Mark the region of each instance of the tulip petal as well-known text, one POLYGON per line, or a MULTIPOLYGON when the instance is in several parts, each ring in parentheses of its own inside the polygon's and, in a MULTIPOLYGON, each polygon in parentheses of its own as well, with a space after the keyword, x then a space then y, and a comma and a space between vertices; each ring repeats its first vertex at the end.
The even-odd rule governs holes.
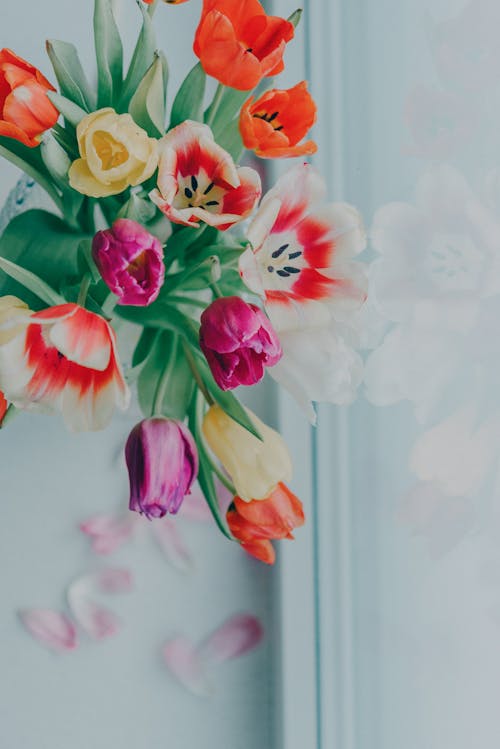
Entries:
POLYGON ((57 652, 67 652, 76 649, 77 645, 77 635, 75 626, 67 616, 56 611, 45 609, 30 609, 19 612, 20 619, 27 630, 37 641, 49 648, 57 652))
POLYGON ((114 635, 118 632, 120 623, 118 617, 106 608, 96 603, 91 597, 96 593, 106 594, 127 593, 132 589, 132 576, 128 570, 113 568, 105 568, 96 572, 77 579, 69 586, 67 594, 68 605, 75 619, 81 627, 92 639, 101 640, 114 635))
POLYGON ((135 516, 128 514, 126 515, 97 515, 92 517, 80 524, 80 530, 88 536, 91 540, 92 550, 99 555, 107 555, 112 553, 124 543, 132 537, 135 527, 135 516))
POLYGON ((172 674, 186 690, 198 697, 208 697, 213 693, 213 689, 210 684, 205 673, 202 659, 197 650, 188 639, 182 636, 178 636, 168 641, 163 648, 163 658, 166 665, 172 674))
POLYGON ((264 637, 264 630, 262 624, 255 616, 243 613, 231 617, 210 635, 200 646, 199 651, 206 663, 216 664, 245 655, 255 649, 262 641, 264 637))

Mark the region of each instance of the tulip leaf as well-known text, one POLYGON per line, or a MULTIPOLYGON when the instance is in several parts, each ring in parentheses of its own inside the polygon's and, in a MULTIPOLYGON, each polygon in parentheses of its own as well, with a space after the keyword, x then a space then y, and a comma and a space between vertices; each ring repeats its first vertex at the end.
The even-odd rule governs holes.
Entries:
POLYGON ((79 123, 87 114, 87 112, 69 99, 59 94, 49 91, 47 95, 54 105, 63 116, 67 122, 76 128, 79 123))
POLYGON ((112 8, 111 0, 95 0, 94 19, 94 29, 95 45, 98 73, 98 108, 112 106, 119 101, 123 79, 123 46, 112 8))
POLYGON ((48 175, 47 170, 43 162, 39 149, 32 149, 19 142, 9 138, 0 136, 0 155, 27 174, 43 188, 61 211, 63 210, 62 199, 59 192, 48 175))
POLYGON ((56 40, 48 40, 46 46, 59 86, 61 94, 72 101, 87 112, 94 111, 96 107, 96 97, 86 77, 75 46, 72 44, 56 40))
POLYGON ((170 129, 187 120, 203 122, 203 107, 206 84, 206 74, 200 63, 197 63, 188 74, 181 86, 174 100, 172 107, 170 125, 170 129))
POLYGON ((239 127, 239 119, 237 118, 228 123, 223 126, 220 131, 214 131, 214 137, 218 144, 230 154, 236 163, 240 160, 245 149, 242 140, 239 127))
POLYGON ((222 409, 227 415, 262 442, 262 437, 245 409, 240 402, 232 392, 221 390, 213 378, 212 374, 204 357, 200 353, 196 362, 198 370, 208 392, 213 399, 222 409))
MULTIPOLYGON (((80 232, 72 231, 63 220, 51 213, 41 210, 29 210, 15 217, 6 228, 0 239, 0 256, 36 275, 52 288, 59 288, 65 279, 75 277, 78 272, 78 247, 85 235, 80 232)), ((36 310, 41 308, 39 300, 34 294, 27 297, 24 287, 17 281, 9 279, 0 283, 0 294, 16 294, 36 310)))
POLYGON ((140 406, 145 416, 160 415, 181 420, 185 419, 188 408, 193 396, 194 382, 189 366, 184 355, 180 336, 169 331, 164 331, 156 338, 151 350, 139 375, 137 385, 140 406))
POLYGON ((139 85, 129 104, 129 112, 138 125, 146 130, 151 137, 164 136, 165 128, 166 86, 165 59, 163 55, 157 53, 155 58, 139 85))
POLYGON ((212 107, 214 103, 205 111, 205 122, 211 121, 211 128, 214 133, 221 133, 225 128, 227 123, 232 121, 239 114, 241 107, 251 94, 249 91, 241 91, 230 88, 225 88, 220 101, 217 106, 217 110, 212 119, 212 107))
POLYGON ((158 329, 169 330, 179 334, 186 339, 191 346, 198 347, 198 324, 191 318, 186 315, 175 307, 168 304, 163 300, 158 300, 148 307, 137 308, 139 307, 119 306, 116 309, 116 314, 122 318, 139 325, 158 329))
POLYGON ((221 511, 214 480, 212 464, 210 460, 196 412, 196 404, 197 398, 193 398, 193 403, 189 412, 189 427, 195 439, 198 450, 199 460, 199 465, 198 482, 217 525, 221 531, 229 540, 235 541, 228 527, 226 520, 221 511))
POLYGON ((47 284, 43 280, 33 273, 18 265, 0 256, 0 269, 11 278, 19 283, 25 288, 36 296, 50 306, 64 303, 65 299, 58 294, 47 284))
POLYGON ((134 193, 132 193, 128 201, 122 206, 117 215, 117 218, 124 218, 133 220, 143 225, 147 224, 155 218, 156 213, 156 209, 153 203, 140 197, 134 193))
POLYGON ((127 111, 130 100, 147 71, 153 62, 156 48, 156 41, 152 19, 146 9, 141 2, 139 7, 143 17, 143 24, 130 64, 124 84, 120 107, 123 111, 127 111))

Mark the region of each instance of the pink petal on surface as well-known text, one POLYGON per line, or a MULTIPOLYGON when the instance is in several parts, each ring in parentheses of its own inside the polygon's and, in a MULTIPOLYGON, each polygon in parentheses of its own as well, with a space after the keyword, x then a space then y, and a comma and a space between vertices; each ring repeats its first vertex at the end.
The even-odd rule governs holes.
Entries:
POLYGON ((67 652, 76 649, 77 645, 77 634, 76 629, 72 621, 67 616, 56 611, 45 609, 30 609, 18 612, 20 619, 27 631, 39 642, 49 648, 58 652, 67 652))
POLYGON ((165 645, 162 652, 164 661, 171 673, 187 691, 199 697, 207 697, 211 695, 213 691, 206 677, 203 666, 202 660, 196 649, 188 639, 182 636, 178 636, 168 641, 165 645))
POLYGON ((190 572, 193 568, 193 558, 180 533, 177 526, 176 521, 169 518, 166 518, 151 525, 151 529, 152 533, 168 562, 179 571, 184 572, 190 572))
POLYGON ((85 598, 73 600, 71 606, 72 612, 78 624, 86 633, 90 637, 95 640, 102 640, 115 635, 118 631, 120 627, 120 622, 117 616, 107 609, 100 606, 90 600, 85 598))
POLYGON ((255 649, 263 640, 264 632, 261 622, 254 616, 247 614, 238 614, 230 618, 209 636, 200 646, 199 651, 205 662, 218 663, 241 656, 255 649))
POLYGON ((132 574, 129 570, 120 568, 105 568, 89 576, 88 579, 89 583, 94 586, 95 590, 107 594, 125 593, 130 592, 133 588, 133 578, 132 574))
POLYGON ((132 517, 121 515, 97 515, 92 517, 80 524, 80 530, 88 536, 91 540, 92 549, 96 554, 103 555, 107 555, 112 553, 124 543, 132 537, 135 529, 135 524, 132 517))

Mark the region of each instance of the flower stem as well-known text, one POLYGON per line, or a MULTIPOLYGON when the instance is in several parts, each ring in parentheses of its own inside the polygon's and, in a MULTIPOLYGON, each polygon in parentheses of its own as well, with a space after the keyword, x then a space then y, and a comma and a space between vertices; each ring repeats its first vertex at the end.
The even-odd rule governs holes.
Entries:
POLYGON ((194 378, 199 389, 203 395, 206 401, 209 405, 213 405, 214 401, 202 379, 192 352, 188 344, 183 339, 182 343, 185 356, 194 378))
POLYGON ((151 417, 162 416, 161 407, 166 393, 166 389, 168 384, 168 375, 169 371, 167 366, 163 372, 158 382, 152 406, 151 417))
POLYGON ((79 292, 77 301, 77 305, 84 307, 87 297, 92 281, 92 277, 90 272, 83 277, 79 292))
POLYGON ((221 103, 222 98, 225 90, 225 86, 219 82, 215 95, 207 113, 206 122, 208 126, 212 127, 214 121, 221 103))
POLYGON ((151 18, 152 16, 153 18, 156 9, 158 5, 159 1, 160 0, 153 0, 153 3, 149 6, 148 11, 147 11, 151 18))

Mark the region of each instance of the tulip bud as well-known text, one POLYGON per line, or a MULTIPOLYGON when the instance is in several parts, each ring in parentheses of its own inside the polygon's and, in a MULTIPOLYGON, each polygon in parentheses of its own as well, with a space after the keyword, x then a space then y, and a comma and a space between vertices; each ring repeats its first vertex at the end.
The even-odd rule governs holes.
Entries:
POLYGON ((254 385, 263 378, 266 366, 272 366, 278 363, 282 355, 280 343, 269 319, 259 307, 245 302, 238 296, 216 299, 201 315, 200 346, 207 360, 215 380, 222 390, 228 390, 243 385, 254 385))
POLYGON ((157 297, 164 281, 165 270, 163 260, 163 249, 159 240, 138 223, 129 219, 117 219, 111 229, 98 232, 94 237, 92 249, 93 258, 106 284, 118 297, 120 305, 146 306, 152 303, 157 297))
POLYGON ((144 420, 134 427, 127 441, 125 452, 130 481, 130 509, 145 515, 149 519, 164 517, 167 513, 176 514, 198 474, 198 455, 196 445, 190 432, 180 421, 164 418, 150 418, 144 420))
POLYGON ((231 418, 218 406, 213 405, 206 413, 203 424, 203 433, 210 448, 223 465, 233 482, 239 497, 245 501, 266 499, 275 489, 279 482, 292 480, 292 465, 290 456, 281 435, 261 422, 253 413, 247 411, 253 423, 262 437, 262 441, 257 438, 231 418))

